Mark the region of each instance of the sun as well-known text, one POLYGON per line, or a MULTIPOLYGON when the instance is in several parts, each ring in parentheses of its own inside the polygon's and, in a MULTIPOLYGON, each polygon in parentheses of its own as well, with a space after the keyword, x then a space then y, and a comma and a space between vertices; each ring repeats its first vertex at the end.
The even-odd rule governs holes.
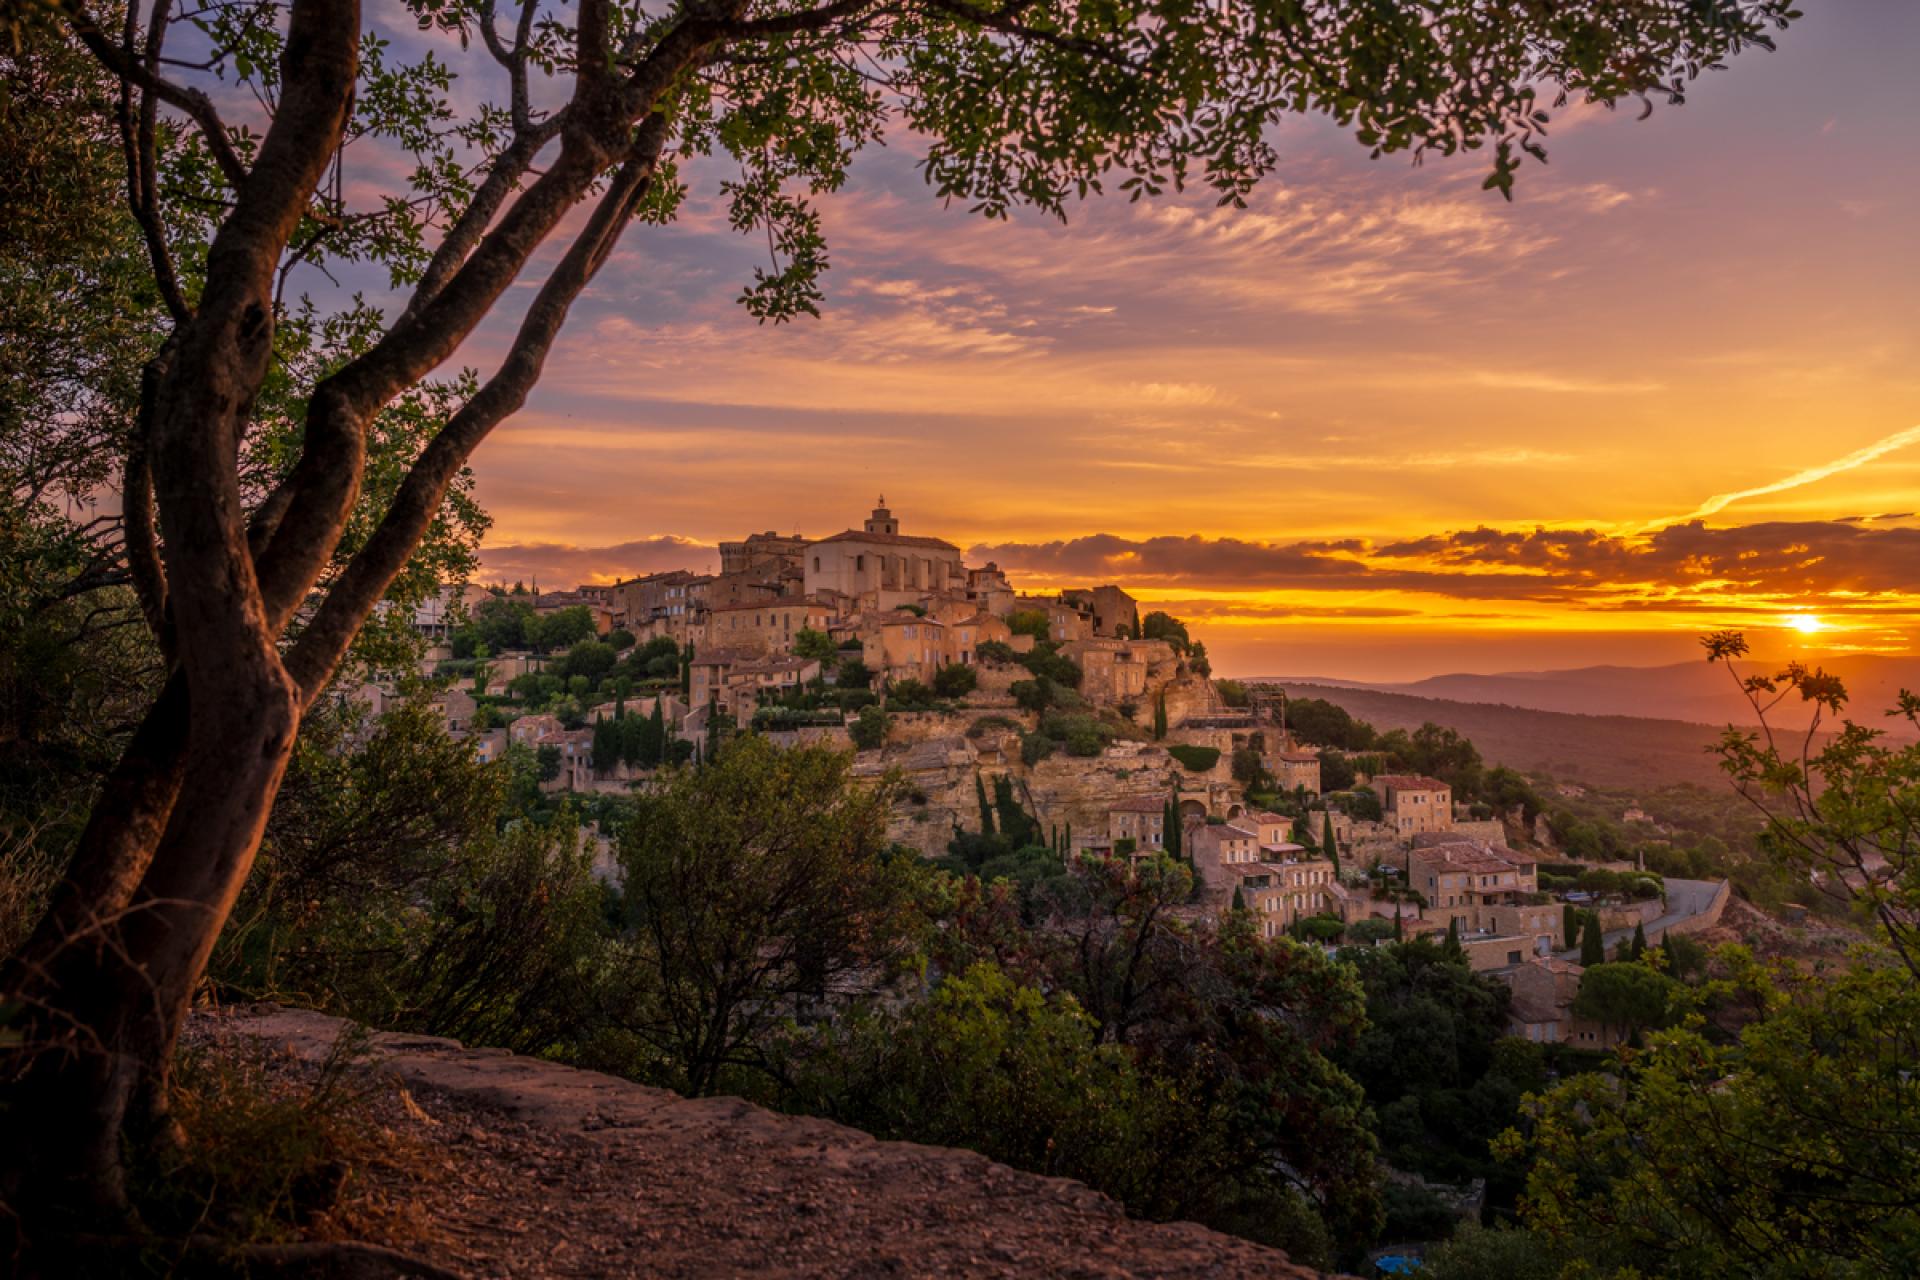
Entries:
POLYGON ((1810 635, 1824 630, 1826 624, 1818 616, 1811 614, 1797 614, 1789 617, 1784 621, 1786 626, 1804 635, 1810 635))

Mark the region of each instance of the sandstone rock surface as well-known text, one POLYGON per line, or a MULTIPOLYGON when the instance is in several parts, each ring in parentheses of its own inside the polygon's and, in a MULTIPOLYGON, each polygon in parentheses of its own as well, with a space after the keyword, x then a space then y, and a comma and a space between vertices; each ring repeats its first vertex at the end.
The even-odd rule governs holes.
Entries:
MULTIPOLYGON (((441 1158, 449 1174, 412 1191, 433 1232, 405 1247, 428 1261, 474 1277, 756 1276, 1253 1277, 1305 1280, 1317 1274, 1291 1264, 1283 1254, 1188 1223, 1156 1224, 1127 1218, 1114 1202, 1078 1183, 1017 1172, 970 1152, 885 1141, 822 1120, 785 1116, 730 1098, 695 1100, 603 1075, 424 1035, 374 1034, 368 1064, 399 1081, 413 1136, 441 1158)), ((316 1013, 267 1007, 196 1017, 196 1038, 252 1040, 299 1067, 319 1064, 352 1024, 316 1013)))

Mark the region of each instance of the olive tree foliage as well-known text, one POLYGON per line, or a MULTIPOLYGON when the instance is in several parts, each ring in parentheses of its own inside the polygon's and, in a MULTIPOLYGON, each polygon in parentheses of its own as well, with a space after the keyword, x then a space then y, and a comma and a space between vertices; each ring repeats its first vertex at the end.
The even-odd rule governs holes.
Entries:
POLYGON ((1810 975, 1784 963, 1765 965, 1735 946, 1718 955, 1723 976, 1680 994, 1687 1009, 1679 1027, 1653 1033, 1618 1073, 1576 1074, 1540 1099, 1526 1137, 1511 1131, 1498 1144, 1504 1154, 1532 1159, 1521 1209, 1527 1226, 1555 1250, 1584 1258, 1595 1267, 1561 1274, 1658 1276, 1859 1277, 1911 1274, 1920 1255, 1920 1171, 1920 1082, 1911 1070, 1920 1042, 1920 996, 1902 967, 1881 963, 1810 975), (1751 1019, 1732 1040, 1709 1025, 1709 1002, 1742 1007, 1751 1019))
MULTIPOLYGON (((1796 873, 1810 878, 1818 891, 1857 905, 1873 918, 1881 934, 1911 974, 1920 978, 1920 743, 1891 744, 1883 730, 1842 718, 1836 731, 1828 726, 1842 714, 1848 695, 1840 678, 1793 662, 1777 673, 1741 676, 1734 664, 1749 651, 1739 632, 1721 632, 1702 638, 1709 660, 1725 666, 1753 706, 1762 727, 1757 732, 1728 728, 1718 747, 1721 760, 1737 791, 1768 821, 1762 839, 1767 853, 1796 873), (1812 706, 1804 731, 1784 731, 1769 717, 1790 698, 1812 706)), ((1903 689, 1885 716, 1920 732, 1920 695, 1903 689)))
POLYGON ((120 1130, 164 1132, 164 1065, 217 932, 246 879, 302 718, 435 521, 478 443, 525 401, 575 300, 631 222, 668 222, 681 207, 692 157, 717 158, 732 225, 769 243, 772 261, 745 283, 740 301, 766 322, 816 312, 827 255, 815 200, 843 183, 852 155, 891 127, 919 134, 933 192, 999 218, 1021 204, 1061 215, 1071 200, 1110 188, 1136 198, 1195 183, 1236 204, 1277 160, 1264 128, 1284 113, 1326 113, 1378 153, 1492 150, 1489 185, 1508 192, 1522 157, 1539 154, 1551 104, 1564 98, 1680 97, 1691 79, 1790 19, 1789 0, 1598 0, 1497 11, 1467 0, 1400 6, 1299 3, 1199 6, 1180 0, 1115 5, 1074 0, 705 0, 639 4, 413 0, 373 17, 354 0, 263 0, 186 9, 162 0, 116 21, 84 0, 58 0, 66 30, 118 81, 128 195, 168 327, 145 369, 123 469, 128 574, 170 667, 167 683, 107 783, 15 995, 22 1040, 46 1049, 18 1082, 22 1106, 62 1139, 17 1143, 9 1181, 112 1206, 120 1201, 120 1130), (289 403, 298 429, 269 485, 250 493, 245 466, 262 399, 287 373, 278 336, 305 310, 288 290, 333 262, 383 262, 404 302, 346 323, 343 357, 289 403), (433 422, 372 518, 355 521, 382 415, 411 403, 433 422), (498 365, 439 395, 425 383, 512 291, 526 303, 498 365), (414 22, 445 37, 411 60, 368 25, 382 18, 414 22))

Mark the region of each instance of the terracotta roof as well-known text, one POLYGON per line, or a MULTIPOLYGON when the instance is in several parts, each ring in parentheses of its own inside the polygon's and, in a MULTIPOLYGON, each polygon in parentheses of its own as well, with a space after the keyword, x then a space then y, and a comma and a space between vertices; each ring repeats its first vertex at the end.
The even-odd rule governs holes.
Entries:
POLYGON ((1109 806, 1109 812, 1164 813, 1167 801, 1165 796, 1151 795, 1142 795, 1117 801, 1109 806))
POLYGON ((1463 844, 1448 844, 1425 849, 1414 850, 1411 856, 1421 861, 1442 863, 1446 871, 1457 871, 1473 874, 1486 874, 1516 871, 1514 864, 1490 851, 1463 844))
POLYGON ((953 544, 940 539, 920 536, 877 533, 849 529, 807 545, 838 542, 863 542, 876 545, 893 546, 910 546, 949 551, 959 554, 959 548, 953 544))

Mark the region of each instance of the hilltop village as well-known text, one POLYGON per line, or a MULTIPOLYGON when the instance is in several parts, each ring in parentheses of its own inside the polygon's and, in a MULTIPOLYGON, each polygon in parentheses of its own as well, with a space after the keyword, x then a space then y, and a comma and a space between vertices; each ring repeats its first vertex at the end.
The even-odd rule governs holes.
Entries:
MULTIPOLYGON (((855 777, 895 789, 890 837, 932 859, 948 854, 960 836, 1016 820, 1058 854, 1137 859, 1169 853, 1194 867, 1196 917, 1245 909, 1263 935, 1348 943, 1431 937, 1512 986, 1511 1035, 1598 1049, 1620 1042, 1627 1029, 1575 1014, 1581 963, 1717 921, 1726 886, 1671 911, 1659 878, 1621 867, 1579 877, 1550 873, 1503 816, 1463 802, 1437 777, 1361 769, 1288 726, 1285 693, 1213 678, 1204 645, 1166 612, 1146 612, 1120 584, 1025 595, 993 563, 968 567, 954 543, 908 532, 882 499, 859 527, 816 539, 765 532, 721 544, 718 574, 676 570, 558 592, 469 587, 436 597, 417 613, 447 730, 490 760, 519 752, 548 791, 615 794, 646 785, 658 766, 706 757, 749 730, 782 743, 827 742, 855 751, 855 777)), ((359 693, 376 711, 395 694, 392 682, 370 681, 359 693)))

